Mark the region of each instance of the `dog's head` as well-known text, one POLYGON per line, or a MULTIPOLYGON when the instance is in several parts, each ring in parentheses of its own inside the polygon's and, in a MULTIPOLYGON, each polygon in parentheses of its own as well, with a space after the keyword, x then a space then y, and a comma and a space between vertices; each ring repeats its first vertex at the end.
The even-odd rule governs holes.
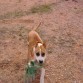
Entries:
POLYGON ((43 64, 45 62, 46 54, 46 43, 41 44, 43 43, 37 43, 37 44, 34 49, 34 57, 36 61, 40 64, 43 64))

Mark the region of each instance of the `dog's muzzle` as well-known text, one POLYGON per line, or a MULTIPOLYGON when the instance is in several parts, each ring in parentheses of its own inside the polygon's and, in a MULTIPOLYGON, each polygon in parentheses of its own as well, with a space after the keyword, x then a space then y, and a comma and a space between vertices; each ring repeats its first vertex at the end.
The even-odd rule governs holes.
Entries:
POLYGON ((38 61, 40 62, 38 63, 43 64, 43 61, 41 60, 38 61))

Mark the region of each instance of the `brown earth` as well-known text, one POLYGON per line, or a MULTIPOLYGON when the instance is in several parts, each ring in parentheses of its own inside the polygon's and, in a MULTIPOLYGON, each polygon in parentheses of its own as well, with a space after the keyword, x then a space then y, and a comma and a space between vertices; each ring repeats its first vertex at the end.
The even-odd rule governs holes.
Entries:
POLYGON ((37 26, 40 21, 42 22, 41 26, 37 29, 37 31, 40 35, 42 38, 42 39, 47 41, 47 59, 46 63, 47 65, 45 69, 46 69, 46 74, 45 78, 46 82, 44 83, 83 83, 83 0, 0 0, 0 83, 24 83, 25 73, 24 74, 26 63, 27 56, 28 50, 27 52, 28 46, 27 44, 28 40, 27 41, 28 32, 33 29, 32 28, 37 26), (42 8, 40 6, 40 10, 35 8, 41 5, 47 5, 42 8))

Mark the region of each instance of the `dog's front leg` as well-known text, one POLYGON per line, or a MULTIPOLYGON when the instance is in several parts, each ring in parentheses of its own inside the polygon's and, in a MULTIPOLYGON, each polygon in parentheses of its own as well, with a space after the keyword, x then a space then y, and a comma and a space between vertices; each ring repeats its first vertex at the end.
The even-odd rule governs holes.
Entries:
POLYGON ((44 83, 44 82, 45 70, 44 68, 41 68, 41 74, 40 79, 40 83, 44 83))

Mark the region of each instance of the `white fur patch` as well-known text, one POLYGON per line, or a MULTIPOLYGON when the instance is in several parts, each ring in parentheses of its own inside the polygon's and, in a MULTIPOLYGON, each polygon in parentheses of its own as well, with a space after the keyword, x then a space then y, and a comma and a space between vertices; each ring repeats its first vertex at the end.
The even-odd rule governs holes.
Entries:
POLYGON ((42 44, 43 43, 38 43, 39 48, 42 44))

